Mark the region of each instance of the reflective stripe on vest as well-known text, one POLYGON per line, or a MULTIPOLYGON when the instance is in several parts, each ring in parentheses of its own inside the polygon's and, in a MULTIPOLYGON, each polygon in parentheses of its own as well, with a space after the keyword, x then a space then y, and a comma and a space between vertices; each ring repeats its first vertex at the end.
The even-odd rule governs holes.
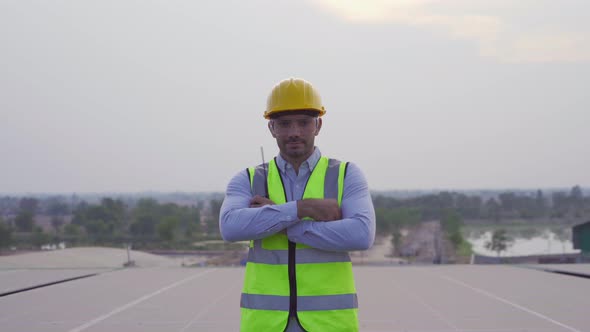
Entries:
MULTIPOLYGON (((349 253, 325 251, 302 244, 296 244, 295 256, 296 296, 296 313, 301 326, 308 331, 358 331, 357 311, 358 303, 349 253)), ((251 241, 241 302, 242 314, 241 331, 280 331, 285 329, 288 321, 292 297, 289 281, 289 242, 285 233, 278 233, 263 239, 251 241)), ((311 173, 302 198, 334 198, 341 205, 346 164, 322 156, 311 173)), ((275 160, 267 164, 248 169, 253 194, 268 197, 277 204, 286 203, 286 196, 280 173, 275 160)))
MULTIPOLYGON (((307 296, 302 296, 298 297, 297 310, 300 311, 327 310, 348 309, 358 308, 357 294, 343 294, 341 295, 307 296)), ((241 307, 243 308, 269 310, 289 311, 289 296, 260 295, 256 294, 243 294, 241 298, 241 307)))
MULTIPOLYGON (((300 248, 297 252, 296 256, 298 264, 307 263, 343 262, 350 262, 351 260, 347 252, 330 252, 313 248, 300 248)), ((248 262, 270 264, 288 264, 288 250, 250 250, 248 254, 248 262)), ((261 240, 255 240, 253 246, 256 247, 261 247, 261 240)))

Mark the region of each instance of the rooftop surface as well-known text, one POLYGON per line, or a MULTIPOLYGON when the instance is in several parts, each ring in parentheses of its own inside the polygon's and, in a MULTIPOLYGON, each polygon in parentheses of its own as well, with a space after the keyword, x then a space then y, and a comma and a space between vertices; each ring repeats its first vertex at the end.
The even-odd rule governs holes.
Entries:
MULTIPOLYGON (((90 263, 79 269, 67 264, 52 268, 47 256, 44 268, 34 268, 24 263, 8 265, 4 257, 0 257, 0 293, 80 276, 86 277, 0 297, 0 330, 4 332, 41 331, 92 332, 105 331, 239 331, 239 299, 244 271, 243 267, 195 268, 180 267, 178 260, 163 260, 159 257, 142 256, 145 266, 122 269, 119 254, 110 262, 105 251, 97 250, 93 254, 105 255, 94 268, 90 263)), ((442 265, 438 266, 354 266, 359 297, 359 317, 361 331, 424 332, 470 331, 485 332, 533 332, 590 331, 590 279, 548 272, 535 267, 499 265, 442 265)), ((590 275, 590 265, 547 265, 548 270, 569 270, 590 275)), ((62 257, 56 253, 55 260, 60 262, 62 257)), ((21 262, 35 257, 21 258, 21 262)))

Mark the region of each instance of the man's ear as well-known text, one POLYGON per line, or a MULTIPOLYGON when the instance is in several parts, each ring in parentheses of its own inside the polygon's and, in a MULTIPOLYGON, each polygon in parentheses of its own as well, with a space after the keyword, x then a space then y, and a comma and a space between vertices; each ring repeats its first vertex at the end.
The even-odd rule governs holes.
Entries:
POLYGON ((274 132, 274 123, 271 119, 268 123, 268 127, 271 134, 273 138, 276 138, 276 136, 274 132))
POLYGON ((316 117, 316 124, 315 135, 317 136, 319 133, 322 126, 322 120, 319 116, 317 119, 316 117))

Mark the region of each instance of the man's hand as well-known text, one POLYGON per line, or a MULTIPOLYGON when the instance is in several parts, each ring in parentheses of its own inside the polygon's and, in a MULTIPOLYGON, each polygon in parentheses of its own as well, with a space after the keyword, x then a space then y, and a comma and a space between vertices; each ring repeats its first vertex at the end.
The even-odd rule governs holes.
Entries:
POLYGON ((264 197, 257 195, 250 200, 250 208, 256 208, 261 207, 265 205, 275 205, 275 203, 271 200, 265 197, 264 197))
POLYGON ((297 201, 298 218, 301 219, 308 217, 313 219, 317 221, 331 221, 338 220, 342 219, 342 213, 337 201, 338 200, 332 199, 305 199, 297 201))

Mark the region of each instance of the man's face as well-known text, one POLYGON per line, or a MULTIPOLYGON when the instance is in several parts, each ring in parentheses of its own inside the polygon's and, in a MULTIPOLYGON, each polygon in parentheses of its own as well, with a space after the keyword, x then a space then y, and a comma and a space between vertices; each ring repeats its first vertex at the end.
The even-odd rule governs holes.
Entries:
POLYGON ((313 153, 315 136, 318 136, 322 124, 321 119, 313 116, 302 114, 292 114, 281 116, 269 122, 269 128, 273 136, 277 141, 278 146, 284 158, 293 161, 304 161, 313 153))

